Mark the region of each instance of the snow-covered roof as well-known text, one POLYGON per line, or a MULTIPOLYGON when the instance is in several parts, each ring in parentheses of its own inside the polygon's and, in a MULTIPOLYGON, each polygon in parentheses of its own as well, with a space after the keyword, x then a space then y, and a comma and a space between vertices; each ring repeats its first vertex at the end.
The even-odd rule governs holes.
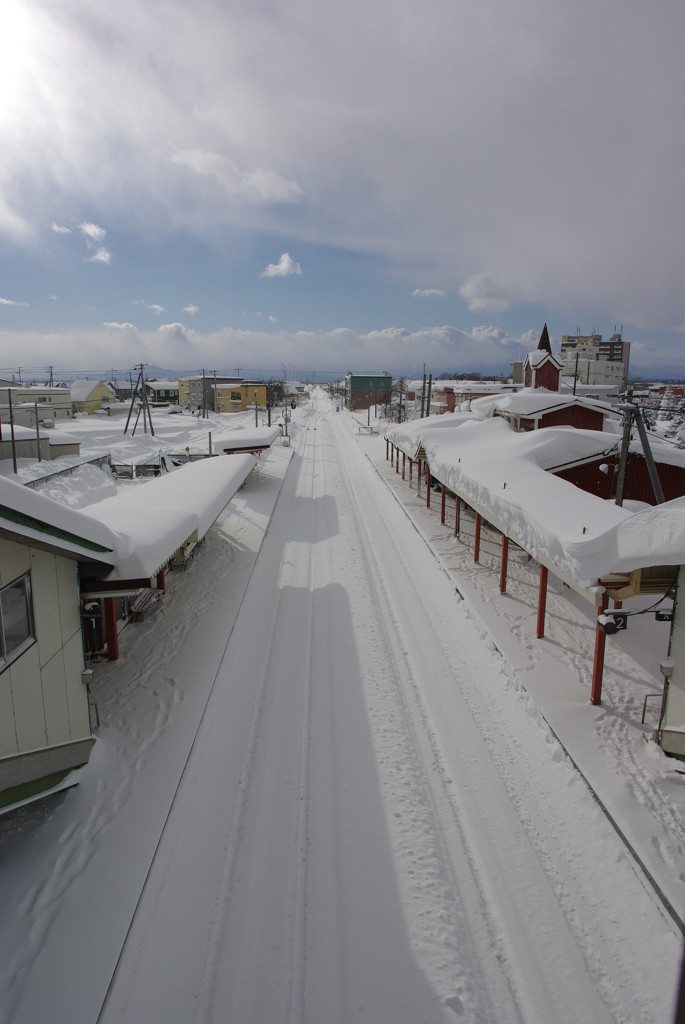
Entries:
POLYGON ((560 370, 564 364, 559 357, 544 349, 539 348, 528 353, 527 354, 526 360, 531 367, 535 368, 542 364, 545 360, 551 360, 560 370))
POLYGON ((116 557, 116 568, 105 580, 133 580, 151 578, 167 563, 174 553, 196 534, 197 541, 203 537, 246 478, 256 462, 255 456, 244 454, 212 458, 189 464, 174 472, 131 487, 90 507, 82 514, 105 526, 113 534, 116 557))
POLYGON ((233 450, 255 450, 269 447, 280 434, 280 426, 264 427, 255 427, 251 429, 243 426, 238 426, 222 434, 213 433, 213 444, 224 451, 233 450))
MULTIPOLYGON (((386 430, 385 435, 392 443, 403 451, 411 458, 416 458, 421 448, 425 447, 424 442, 435 431, 453 430, 464 422, 480 418, 475 411, 459 411, 448 413, 435 417, 428 417, 416 420, 410 420, 386 430)), ((479 403, 474 401, 473 406, 479 403)))
POLYGON ((491 396, 476 400, 475 407, 479 415, 492 415, 496 411, 519 417, 538 418, 546 413, 560 409, 575 406, 600 412, 606 415, 617 415, 610 404, 599 400, 550 391, 544 388, 524 388, 515 393, 491 396))
POLYGON ((25 487, 11 479, 0 476, 0 534, 11 538, 20 538, 41 547, 46 547, 82 561, 99 563, 105 566, 113 566, 115 562, 115 537, 106 525, 93 520, 90 516, 25 487))
POLYGON ((527 433, 514 432, 503 419, 454 414, 427 425, 426 419, 387 430, 386 437, 404 450, 424 448, 433 475, 541 562, 551 565, 581 587, 591 587, 609 574, 653 566, 685 564, 685 498, 633 512, 582 490, 554 475, 553 471, 586 459, 603 457, 615 449, 616 435, 561 426, 527 433))
POLYGON ((82 402, 87 400, 99 385, 103 385, 111 391, 111 387, 102 380, 76 380, 70 384, 70 393, 72 401, 77 402, 82 402))

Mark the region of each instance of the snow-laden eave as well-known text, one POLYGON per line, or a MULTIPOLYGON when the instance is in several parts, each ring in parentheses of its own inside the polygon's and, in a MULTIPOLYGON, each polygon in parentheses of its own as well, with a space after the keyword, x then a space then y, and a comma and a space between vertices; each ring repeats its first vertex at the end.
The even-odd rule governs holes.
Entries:
POLYGON ((7 539, 31 545, 73 558, 82 563, 92 563, 102 567, 104 572, 115 563, 115 537, 104 525, 96 523, 83 512, 65 506, 8 478, 0 477, 0 534, 7 539))
POLYGON ((513 433, 503 419, 465 422, 452 431, 434 431, 420 435, 432 476, 467 503, 487 521, 580 592, 591 598, 599 580, 612 574, 660 565, 678 565, 685 562, 685 498, 637 513, 598 498, 553 475, 551 469, 583 460, 591 454, 598 458, 612 449, 602 432, 553 427, 530 433, 513 433))
POLYGON ((175 472, 126 489, 115 496, 88 507, 83 513, 107 527, 115 537, 116 566, 103 582, 150 579, 166 566, 175 553, 188 544, 201 540, 243 483, 256 463, 256 458, 248 453, 212 458, 189 464, 175 472))
POLYGON ((241 428, 213 435, 213 444, 215 448, 220 449, 226 453, 260 451, 267 450, 280 435, 281 431, 279 425, 270 427, 241 428))

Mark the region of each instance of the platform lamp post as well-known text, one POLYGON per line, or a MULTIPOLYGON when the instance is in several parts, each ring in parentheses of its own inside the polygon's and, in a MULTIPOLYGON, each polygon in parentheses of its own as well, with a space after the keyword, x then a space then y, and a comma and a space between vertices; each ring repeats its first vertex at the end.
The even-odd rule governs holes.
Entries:
POLYGON ((258 427, 258 415, 257 394, 257 390, 255 389, 253 393, 254 394, 255 406, 255 426, 258 427))

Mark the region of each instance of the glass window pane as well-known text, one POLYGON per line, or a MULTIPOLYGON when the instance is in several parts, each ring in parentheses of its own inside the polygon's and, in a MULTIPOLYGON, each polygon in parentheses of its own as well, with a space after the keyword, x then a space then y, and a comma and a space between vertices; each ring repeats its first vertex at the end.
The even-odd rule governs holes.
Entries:
POLYGON ((4 639, 4 657, 10 656, 15 649, 31 636, 31 621, 28 595, 27 578, 22 578, 4 588, 0 593, 4 639))

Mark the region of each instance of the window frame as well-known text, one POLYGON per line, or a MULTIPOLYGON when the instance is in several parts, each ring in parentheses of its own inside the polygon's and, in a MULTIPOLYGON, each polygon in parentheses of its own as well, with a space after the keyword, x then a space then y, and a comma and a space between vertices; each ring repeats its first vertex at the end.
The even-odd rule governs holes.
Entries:
POLYGON ((33 604, 33 593, 31 571, 28 570, 0 588, 0 674, 4 671, 37 642, 35 627, 35 618, 33 604), (24 604, 28 629, 27 635, 8 653, 5 635, 5 628, 2 601, 2 594, 12 588, 16 587, 19 582, 23 585, 24 597, 24 604))

